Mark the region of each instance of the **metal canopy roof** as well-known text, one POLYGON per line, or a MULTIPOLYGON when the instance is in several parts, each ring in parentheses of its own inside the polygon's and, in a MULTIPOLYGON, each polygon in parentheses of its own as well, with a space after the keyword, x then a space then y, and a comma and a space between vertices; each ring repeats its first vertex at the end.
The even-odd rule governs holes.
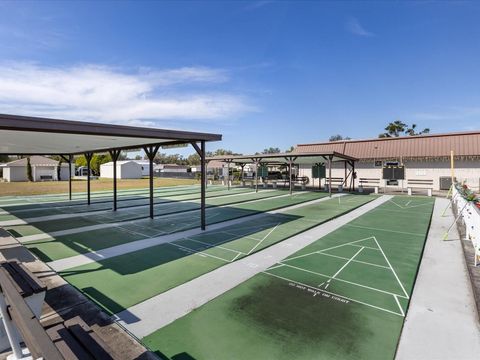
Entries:
POLYGON ((215 134, 126 126, 54 119, 0 114, 0 154, 15 155, 60 155, 79 154, 87 152, 102 152, 114 149, 132 149, 155 144, 170 145, 203 141, 217 141, 222 139, 221 135, 215 134))
POLYGON ((283 164, 291 161, 295 164, 304 164, 327 163, 329 158, 331 157, 332 162, 345 161, 353 162, 359 159, 333 151, 328 151, 326 152, 299 153, 295 152, 286 153, 268 154, 246 155, 228 155, 211 157, 207 158, 207 161, 215 160, 219 161, 239 163, 256 163, 283 164))

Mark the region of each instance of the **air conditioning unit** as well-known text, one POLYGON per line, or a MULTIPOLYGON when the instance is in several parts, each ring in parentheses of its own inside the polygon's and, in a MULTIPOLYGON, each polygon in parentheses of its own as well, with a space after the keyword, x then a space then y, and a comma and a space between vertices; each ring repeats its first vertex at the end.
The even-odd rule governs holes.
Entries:
POLYGON ((447 177, 440 177, 439 180, 439 184, 440 190, 449 190, 452 184, 452 182, 451 177, 445 176, 447 177))

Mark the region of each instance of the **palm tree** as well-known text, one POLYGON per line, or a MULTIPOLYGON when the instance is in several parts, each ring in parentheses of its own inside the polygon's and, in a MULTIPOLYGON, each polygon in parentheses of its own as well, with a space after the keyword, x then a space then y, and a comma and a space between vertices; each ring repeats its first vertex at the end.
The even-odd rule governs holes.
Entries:
POLYGON ((416 132, 415 130, 417 126, 416 124, 412 124, 412 126, 411 127, 406 129, 405 132, 405 134, 411 136, 415 136, 423 134, 427 134, 431 131, 430 130, 429 128, 426 128, 419 132, 416 132))
POLYGON ((379 135, 380 138, 389 137, 399 137, 401 133, 404 133, 407 126, 408 125, 399 120, 389 123, 385 128, 386 132, 379 135))

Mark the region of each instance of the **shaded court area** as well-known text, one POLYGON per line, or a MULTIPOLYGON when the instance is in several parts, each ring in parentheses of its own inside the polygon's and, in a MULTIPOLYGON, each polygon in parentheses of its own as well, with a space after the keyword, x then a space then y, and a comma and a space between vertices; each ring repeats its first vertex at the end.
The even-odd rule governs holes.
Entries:
MULTIPOLYGON (((259 218, 243 221, 235 225, 204 233, 117 256, 108 259, 61 271, 60 274, 70 283, 79 289, 110 313, 118 313, 134 305, 224 265, 240 259, 352 210, 376 198, 363 195, 346 195, 336 198, 329 198, 310 204, 306 204, 274 214, 265 214, 259 218), (124 291, 130 288, 136 291, 124 291)), ((272 203, 281 199, 270 199, 262 203, 263 212, 267 209, 267 203, 272 203)), ((292 202, 296 197, 284 197, 292 202)), ((222 207, 221 211, 230 210, 222 207)))
MULTIPOLYGON (((168 204, 164 207, 158 208, 158 212, 162 211, 164 215, 158 215, 153 220, 140 215, 137 210, 132 209, 124 211, 110 212, 101 215, 95 214, 80 215, 72 218, 55 220, 48 220, 30 225, 4 227, 42 260, 48 262, 83 254, 143 239, 159 237, 178 232, 196 228, 200 220, 201 215, 197 202, 176 202, 168 204)), ((212 198, 207 198, 209 205, 206 210, 206 224, 213 224, 300 204, 325 197, 328 194, 316 192, 303 192, 290 196, 286 191, 241 192, 236 197, 231 194, 212 198)))
POLYGON ((414 284, 432 214, 433 200, 428 198, 396 196, 383 204, 343 226, 185 316, 144 338, 143 342, 163 358, 218 359, 224 358, 247 359, 379 359, 394 358, 397 345, 414 284))

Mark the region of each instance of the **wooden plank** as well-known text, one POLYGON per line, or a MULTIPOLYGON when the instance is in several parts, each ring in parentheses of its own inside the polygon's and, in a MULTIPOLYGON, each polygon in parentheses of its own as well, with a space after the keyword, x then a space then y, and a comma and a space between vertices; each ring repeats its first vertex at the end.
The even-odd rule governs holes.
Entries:
POLYGON ((65 327, 63 323, 61 323, 51 327, 47 329, 47 333, 53 341, 55 345, 59 350, 65 359, 72 360, 92 360, 94 359, 83 347, 71 334, 67 328, 65 327))
POLYGON ((65 324, 70 332, 77 340, 85 348, 91 353, 94 359, 103 360, 113 360, 113 357, 109 355, 108 348, 98 335, 94 333, 91 329, 83 327, 82 324, 71 320, 69 320, 68 325, 66 321, 65 324))
POLYGON ((7 304, 9 304, 9 311, 12 318, 23 339, 34 358, 38 358, 42 357, 49 360, 63 360, 63 357, 55 346, 52 341, 18 291, 5 268, 0 267, 0 284, 2 291, 5 296, 7 304))

